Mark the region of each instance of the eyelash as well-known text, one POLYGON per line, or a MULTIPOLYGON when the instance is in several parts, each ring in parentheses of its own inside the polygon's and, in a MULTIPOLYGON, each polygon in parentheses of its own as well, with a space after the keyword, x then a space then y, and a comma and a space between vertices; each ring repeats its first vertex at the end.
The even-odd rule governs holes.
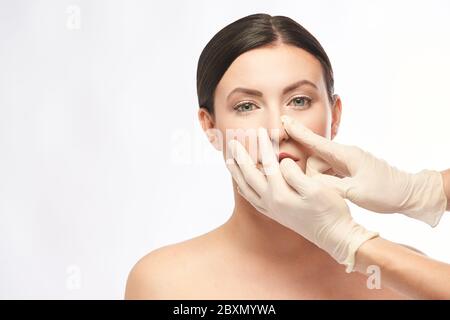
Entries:
MULTIPOLYGON (((301 98, 305 100, 306 100, 306 104, 307 105, 298 107, 301 111, 302 110, 308 109, 312 102, 312 100, 310 97, 304 96, 295 96, 289 101, 291 102, 296 99, 301 98)), ((247 104, 254 105, 255 105, 254 103, 247 101, 248 102, 243 102, 237 105, 232 109, 236 110, 239 113, 247 113, 254 110, 245 111, 239 110, 240 107, 247 104)))

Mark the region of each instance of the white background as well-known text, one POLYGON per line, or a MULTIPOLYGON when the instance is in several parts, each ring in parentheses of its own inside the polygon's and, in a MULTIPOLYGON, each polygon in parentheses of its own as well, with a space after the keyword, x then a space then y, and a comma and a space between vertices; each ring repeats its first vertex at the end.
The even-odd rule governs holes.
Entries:
MULTIPOLYGON (((288 16, 299 22, 317 37, 329 55, 335 71, 336 91, 343 99, 343 117, 337 141, 361 146, 402 169, 416 171, 426 168, 440 170, 450 167, 450 80, 450 2, 446 1, 181 1, 11 1, 0 1, 0 298, 122 299, 129 270, 138 259, 153 249, 200 235, 222 224, 232 213, 231 179, 221 157, 207 142, 197 121, 196 70, 200 51, 217 31, 237 19, 256 12, 288 16)), ((450 262, 450 218, 446 216, 436 229, 401 216, 371 214, 351 206, 356 219, 389 239, 411 245, 437 259, 450 262)))

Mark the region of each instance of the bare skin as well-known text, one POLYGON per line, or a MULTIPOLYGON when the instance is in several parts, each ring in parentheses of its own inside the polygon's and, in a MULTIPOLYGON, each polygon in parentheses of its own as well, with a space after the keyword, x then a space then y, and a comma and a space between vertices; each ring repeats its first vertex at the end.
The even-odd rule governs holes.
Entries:
POLYGON ((371 265, 375 265, 379 266, 384 284, 410 297, 417 299, 450 299, 450 264, 434 260, 379 237, 370 240, 363 244, 358 250, 356 254, 356 262, 355 267, 356 271, 363 272, 371 265))
POLYGON ((234 186, 236 206, 230 219, 218 228, 196 238, 167 246, 155 250, 140 260, 134 267, 129 276, 125 295, 125 299, 404 299, 408 297, 387 288, 368 289, 366 276, 357 272, 346 274, 343 266, 338 264, 325 252, 293 231, 259 213, 245 200, 239 195, 234 186))

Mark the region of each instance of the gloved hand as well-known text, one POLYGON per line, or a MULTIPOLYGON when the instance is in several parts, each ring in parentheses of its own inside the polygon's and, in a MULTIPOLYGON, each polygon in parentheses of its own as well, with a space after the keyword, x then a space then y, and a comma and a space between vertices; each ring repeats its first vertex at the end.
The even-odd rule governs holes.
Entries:
POLYGON ((320 173, 325 168, 317 169, 318 158, 309 157, 307 167, 307 175, 311 176, 337 191, 341 196, 364 208, 381 213, 401 213, 415 219, 420 220, 434 227, 438 224, 447 206, 447 199, 444 189, 442 173, 430 170, 423 170, 417 173, 408 173, 391 166, 385 161, 374 156, 358 147, 340 144, 332 141, 314 133, 293 118, 286 116, 281 116, 282 121, 289 136, 303 145, 311 149, 313 153, 326 162, 335 172, 344 177, 342 178, 320 173))
POLYGON ((258 132, 258 142, 263 171, 259 170, 246 150, 237 140, 230 140, 228 146, 234 158, 226 159, 227 166, 239 188, 239 193, 259 211, 283 225, 295 231, 327 252, 338 262, 347 266, 346 272, 353 271, 356 250, 365 242, 379 234, 367 230, 352 219, 349 209, 344 199, 331 189, 325 187, 319 182, 306 176, 292 159, 285 158, 279 164, 266 129, 260 128, 258 132))

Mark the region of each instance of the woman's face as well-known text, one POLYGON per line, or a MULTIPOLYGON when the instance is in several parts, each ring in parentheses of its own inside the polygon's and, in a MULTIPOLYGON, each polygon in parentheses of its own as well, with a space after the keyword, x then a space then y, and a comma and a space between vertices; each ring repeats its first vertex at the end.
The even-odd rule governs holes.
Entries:
MULTIPOLYGON (((335 105, 331 106, 328 97, 321 64, 313 55, 297 47, 288 45, 279 45, 275 47, 262 47, 248 51, 239 56, 230 66, 225 73, 216 88, 214 99, 215 105, 215 117, 211 117, 204 107, 199 110, 199 118, 204 130, 213 129, 209 134, 210 140, 217 149, 222 151, 225 159, 229 157, 226 151, 227 141, 234 137, 226 132, 232 130, 254 132, 260 127, 266 128, 273 141, 278 142, 278 152, 286 152, 298 159, 297 164, 305 171, 306 159, 310 155, 310 151, 288 136, 283 127, 280 116, 288 115, 296 119, 316 133, 328 138, 334 138, 339 124, 341 109, 340 98, 336 96, 335 105), (250 90, 240 90, 235 88, 244 88, 250 90)), ((240 139, 254 160, 259 163, 258 153, 250 152, 249 147, 250 139, 240 139)))

